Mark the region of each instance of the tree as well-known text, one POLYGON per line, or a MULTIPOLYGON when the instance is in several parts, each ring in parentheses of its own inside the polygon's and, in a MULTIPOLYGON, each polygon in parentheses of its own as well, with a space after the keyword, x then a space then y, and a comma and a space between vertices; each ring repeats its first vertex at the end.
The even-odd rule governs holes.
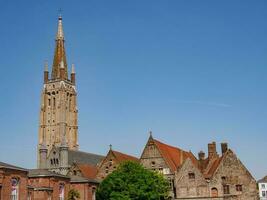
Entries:
POLYGON ((97 200, 162 200, 167 199, 169 186, 165 178, 160 173, 150 171, 141 166, 140 164, 128 161, 122 164, 105 179, 102 181, 97 190, 96 197, 97 200))
POLYGON ((68 193, 68 200, 76 200, 80 198, 80 195, 78 191, 74 189, 71 189, 68 193))

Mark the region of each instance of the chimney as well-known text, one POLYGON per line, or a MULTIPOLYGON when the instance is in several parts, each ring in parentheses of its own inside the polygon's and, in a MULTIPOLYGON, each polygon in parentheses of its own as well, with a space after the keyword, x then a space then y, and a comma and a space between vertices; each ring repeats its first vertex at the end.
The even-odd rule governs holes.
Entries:
POLYGON ((201 161, 205 159, 205 153, 202 151, 201 150, 198 154, 199 161, 200 159, 201 161))
POLYGON ((225 154, 228 149, 228 143, 221 143, 221 149, 222 154, 223 156, 224 152, 225 154))
POLYGON ((209 143, 208 146, 208 158, 210 159, 215 156, 217 155, 216 146, 216 142, 211 142, 213 143, 209 143))

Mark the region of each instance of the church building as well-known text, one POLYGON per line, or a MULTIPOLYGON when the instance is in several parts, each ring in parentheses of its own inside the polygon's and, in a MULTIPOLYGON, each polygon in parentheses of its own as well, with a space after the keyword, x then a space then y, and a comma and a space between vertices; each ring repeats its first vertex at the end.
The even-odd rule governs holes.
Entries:
MULTIPOLYGON (((234 152, 229 148, 227 143, 221 143, 221 153, 217 153, 216 142, 208 143, 208 153, 206 157, 204 151, 200 151, 197 157, 190 151, 169 145, 153 137, 151 132, 140 158, 137 158, 115 150, 111 147, 105 156, 81 151, 78 142, 78 114, 76 80, 74 65, 71 65, 71 71, 69 74, 65 45, 65 39, 63 29, 62 17, 59 15, 55 44, 53 63, 50 72, 48 64, 45 62, 43 78, 43 87, 41 95, 40 116, 37 150, 37 169, 25 169, 5 163, 0 162, 0 200, 12 199, 13 200, 54 200, 58 199, 62 200, 66 200, 69 191, 73 189, 77 190, 80 195, 80 200, 95 200, 95 196, 96 190, 100 182, 116 169, 119 165, 125 161, 129 161, 141 163, 145 168, 161 174, 169 181, 169 192, 171 199, 198 199, 207 200, 212 199, 221 200, 225 199, 232 200, 254 200, 258 199, 257 185, 255 180, 234 152)), ((263 183, 261 183, 262 188, 264 186, 262 193, 266 198, 267 192, 263 183)))

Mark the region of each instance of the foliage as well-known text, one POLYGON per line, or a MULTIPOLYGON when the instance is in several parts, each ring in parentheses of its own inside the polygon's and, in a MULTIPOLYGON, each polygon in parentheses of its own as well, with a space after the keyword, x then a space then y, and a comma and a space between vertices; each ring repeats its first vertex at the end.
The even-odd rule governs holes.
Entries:
POLYGON ((78 191, 74 189, 71 189, 68 193, 68 200, 76 200, 80 198, 80 195, 78 191))
POLYGON ((141 166, 140 164, 128 161, 122 164, 105 179, 102 182, 99 186, 96 194, 97 200, 162 200, 167 199, 168 189, 169 188, 168 183, 164 177, 160 173, 150 171, 141 166))

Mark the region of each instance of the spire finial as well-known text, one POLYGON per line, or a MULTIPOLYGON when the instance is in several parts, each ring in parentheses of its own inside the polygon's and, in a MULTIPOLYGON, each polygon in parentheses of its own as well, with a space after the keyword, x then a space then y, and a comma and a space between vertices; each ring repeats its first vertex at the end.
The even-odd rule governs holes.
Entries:
POLYGON ((45 60, 45 64, 44 69, 45 72, 48 72, 48 62, 49 61, 45 60))
POLYGON ((58 23, 58 30, 56 39, 59 40, 64 40, 63 26, 62 21, 61 8, 59 12, 58 23))
POLYGON ((109 145, 110 149, 111 151, 112 149, 112 144, 109 145))
POLYGON ((152 133, 153 135, 152 131, 149 131, 149 136, 152 137, 152 133))
POLYGON ((72 64, 71 73, 74 74, 75 74, 75 68, 74 64, 72 64))
POLYGON ((60 7, 58 11, 58 15, 59 17, 58 18, 62 20, 62 9, 60 7))

